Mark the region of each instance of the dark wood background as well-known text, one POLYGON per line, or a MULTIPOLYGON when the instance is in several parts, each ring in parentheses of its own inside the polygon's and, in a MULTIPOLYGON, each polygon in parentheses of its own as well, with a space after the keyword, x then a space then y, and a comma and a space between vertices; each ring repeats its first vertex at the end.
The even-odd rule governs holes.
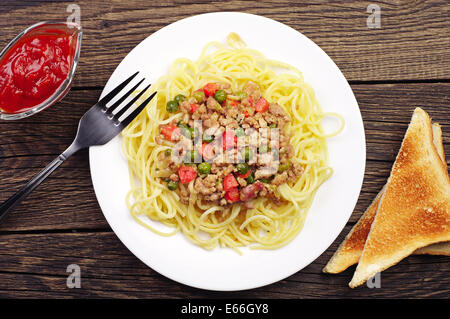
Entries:
MULTIPOLYGON (((362 112, 367 138, 367 161, 365 179, 359 200, 351 219, 334 244, 313 263, 298 273, 280 282, 254 290, 229 293, 211 292, 187 287, 165 278, 146 266, 127 250, 110 229, 97 203, 91 182, 87 151, 82 151, 63 165, 0 225, 0 297, 123 297, 127 298, 142 297, 192 298, 199 297, 254 297, 295 298, 330 297, 450 297, 450 258, 440 256, 410 256, 397 265, 382 273, 382 287, 378 289, 359 288, 351 290, 347 285, 355 268, 338 275, 322 275, 321 270, 336 248, 385 182, 415 106, 423 107, 443 127, 446 156, 450 158, 450 32, 449 3, 445 1, 310 1, 171 1, 85 1, 77 1, 81 8, 81 20, 84 32, 81 58, 72 89, 62 102, 35 116, 15 122, 0 122, 0 201, 5 200, 72 142, 80 116, 97 100, 103 86, 116 66, 132 48, 149 35, 164 26, 187 16, 213 11, 242 11, 261 15, 278 20, 300 31, 322 47, 337 64, 351 84, 362 112), (82 289, 66 288, 66 266, 77 263, 81 267, 82 289), (368 3, 375 3, 381 6, 381 29, 369 29, 366 25, 368 3)), ((0 5, 0 47, 4 46, 25 27, 41 20, 66 20, 67 2, 1 0, 0 5)))

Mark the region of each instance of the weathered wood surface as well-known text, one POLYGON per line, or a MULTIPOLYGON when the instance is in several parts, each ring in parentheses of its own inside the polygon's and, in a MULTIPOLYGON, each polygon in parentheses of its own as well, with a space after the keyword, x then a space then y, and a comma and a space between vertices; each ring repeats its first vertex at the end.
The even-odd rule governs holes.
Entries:
MULTIPOLYGON (((84 31, 82 54, 75 82, 75 86, 103 86, 116 66, 130 50, 149 35, 165 26, 182 18, 197 14, 220 11, 238 11, 262 15, 282 22, 303 33, 324 49, 341 69, 348 80, 355 81, 450 79, 450 26, 448 2, 444 0, 422 1, 400 1, 379 3, 381 10, 381 29, 368 29, 366 22, 368 17, 367 8, 369 2, 347 1, 291 1, 287 0, 253 1, 197 1, 187 0, 169 1, 109 0, 99 1, 83 0, 77 2, 81 9, 81 21, 84 31)), ((0 4, 0 14, 5 19, 0 19, 0 46, 3 46, 20 31, 32 23, 45 20, 65 20, 69 14, 65 8, 74 1, 59 1, 52 3, 48 1, 30 1, 2 0, 0 4)))
MULTIPOLYGON (((163 277, 148 268, 129 253, 110 230, 96 202, 89 174, 88 151, 83 151, 72 158, 61 167, 0 225, 0 296, 37 297, 44 292, 47 297, 169 297, 205 296, 220 297, 228 296, 281 297, 291 298, 304 297, 387 297, 448 296, 450 265, 447 257, 413 256, 382 274, 383 289, 361 289, 356 292, 346 287, 351 275, 351 270, 336 276, 322 275, 320 270, 351 226, 359 217, 385 182, 405 131, 414 106, 422 106, 438 121, 443 124, 446 154, 449 159, 450 117, 445 107, 449 103, 450 83, 427 83, 423 84, 399 84, 353 85, 353 89, 359 102, 366 129, 368 159, 363 188, 357 205, 348 225, 333 245, 314 263, 299 273, 277 284, 247 292, 232 294, 211 293, 182 286, 163 277), (72 263, 78 263, 83 269, 83 289, 67 289, 65 285, 65 267, 72 263)), ((73 90, 62 102, 52 108, 33 117, 17 122, 0 122, 0 200, 4 200, 29 178, 61 151, 70 141, 76 129, 78 119, 100 94, 100 90, 73 90)))
POLYGON ((371 289, 364 287, 352 290, 347 285, 351 278, 354 267, 338 275, 327 275, 320 272, 350 227, 347 226, 335 244, 312 264, 283 281, 264 287, 247 291, 222 293, 206 291, 184 286, 167 279, 146 266, 130 253, 111 232, 58 233, 36 234, 9 234, 0 236, 0 297, 122 297, 190 298, 194 297, 237 298, 241 297, 280 298, 350 297, 357 298, 392 297, 448 297, 450 290, 449 264, 448 257, 436 256, 411 256, 381 274, 381 288, 371 289), (76 264, 80 266, 81 274, 81 289, 68 289, 66 285, 67 274, 66 269, 69 264, 76 264))
MULTIPOLYGON (((349 223, 332 246, 317 260, 300 272, 276 284, 249 291, 230 293, 209 292, 184 286, 165 278, 143 264, 124 247, 110 229, 97 203, 90 178, 88 152, 82 151, 69 160, 36 190, 0 226, 0 297, 169 297, 275 297, 291 298, 332 297, 450 297, 450 257, 432 256, 411 256, 382 274, 382 288, 350 290, 347 286, 354 268, 336 276, 322 274, 321 270, 338 245, 386 181, 414 108, 420 106, 442 125, 447 163, 450 158, 450 28, 446 1, 398 1, 394 4, 382 3, 382 29, 372 30, 366 27, 366 4, 347 1, 303 3, 295 1, 216 1, 179 1, 171 2, 113 1, 95 2, 79 1, 85 35, 83 41, 82 57, 73 88, 62 102, 35 116, 17 122, 0 122, 0 202, 6 199, 65 148, 74 136, 79 118, 98 98, 102 87, 115 67, 130 49, 151 33, 166 25, 183 17, 211 11, 242 11, 264 15, 288 24, 314 40, 331 56, 351 82, 362 113, 366 133, 367 159, 365 178, 360 197, 349 223), (82 289, 66 288, 66 267, 73 263, 80 265, 82 272, 82 289)), ((65 19, 67 2, 27 1, 0 1, 0 47, 26 26, 37 21, 49 19, 65 19)))

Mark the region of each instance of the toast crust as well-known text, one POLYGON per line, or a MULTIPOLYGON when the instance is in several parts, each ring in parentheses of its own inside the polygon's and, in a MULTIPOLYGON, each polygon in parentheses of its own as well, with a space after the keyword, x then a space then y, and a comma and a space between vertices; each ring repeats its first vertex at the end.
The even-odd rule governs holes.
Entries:
MULTIPOLYGON (((358 262, 363 251, 365 242, 370 231, 371 225, 375 217, 378 205, 385 188, 385 185, 364 213, 345 238, 327 264, 323 269, 323 272, 336 274, 345 270, 358 262)), ((415 254, 448 255, 450 255, 450 242, 449 242, 426 246, 413 253, 415 254)), ((442 140, 442 132, 439 123, 432 123, 433 145, 436 149, 440 158, 446 167, 445 156, 442 140)))
POLYGON ((439 255, 450 256, 450 242, 444 242, 440 243, 434 244, 418 249, 413 253, 419 255, 425 255, 423 254, 430 255, 439 255))
POLYGON ((371 204, 364 213, 345 238, 327 264, 323 269, 323 272, 336 274, 343 271, 352 265, 358 263, 359 260, 364 247, 365 242, 370 231, 370 229, 376 214, 380 199, 384 191, 385 187, 377 194, 377 195, 371 204))
MULTIPOLYGON (((450 242, 439 243, 430 245, 417 250, 412 254, 421 255, 427 254, 430 255, 439 255, 450 256, 450 242)), ((438 153, 448 173, 448 169, 445 157, 445 154, 443 146, 443 140, 441 126, 437 123, 432 123, 433 141, 433 145, 435 146, 438 153)))
POLYGON ((433 145, 433 138, 431 122, 427 113, 420 108, 416 108, 393 167, 384 193, 381 197, 378 209, 353 278, 349 286, 353 288, 360 285, 373 275, 395 264, 418 249, 431 244, 450 240, 450 183, 446 166, 440 158, 436 149, 433 145))

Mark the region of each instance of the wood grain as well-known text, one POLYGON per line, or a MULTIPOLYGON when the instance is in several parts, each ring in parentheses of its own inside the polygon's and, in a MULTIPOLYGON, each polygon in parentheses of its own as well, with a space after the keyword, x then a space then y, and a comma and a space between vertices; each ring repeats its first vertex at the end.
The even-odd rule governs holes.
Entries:
MULTIPOLYGON (((367 161, 363 190, 350 222, 355 222, 385 182, 396 155, 414 107, 419 105, 416 101, 422 101, 420 105, 429 112, 431 116, 443 125, 444 144, 447 160, 450 158, 450 116, 441 105, 449 105, 450 83, 421 84, 352 85, 361 109, 366 131, 367 161)), ((30 118, 15 122, 0 122, 0 200, 4 200, 62 151, 71 141, 76 131, 78 120, 85 111, 94 103, 100 94, 100 90, 72 90, 65 99, 50 109, 30 118)), ((24 202, 4 223, 0 224, 0 231, 25 230, 104 228, 108 227, 100 211, 93 192, 90 177, 87 151, 83 151, 72 158, 59 169, 24 202)))
MULTIPOLYGON (((444 0, 379 2, 381 9, 381 29, 368 29, 366 22, 369 15, 366 11, 369 2, 341 1, 288 1, 284 0, 246 1, 148 1, 130 0, 96 1, 94 6, 90 0, 77 1, 81 9, 81 20, 84 32, 81 58, 74 84, 76 86, 103 86, 117 65, 131 49, 148 36, 163 27, 182 18, 197 14, 220 11, 239 11, 261 15, 280 21, 303 33, 325 50, 341 69, 349 81, 409 80, 450 79, 450 21, 448 17, 448 3, 444 0)), ((45 1, 19 2, 15 0, 3 0, 0 4, 0 13, 9 17, 0 21, 0 47, 4 45, 23 29, 32 23, 44 20, 65 20, 70 13, 66 12, 67 5, 74 2, 60 1, 52 3, 45 1)))
MULTIPOLYGON (((441 105, 449 105, 450 83, 424 84, 352 85, 353 89, 359 102, 365 124, 367 149, 367 164, 363 190, 350 222, 355 222, 387 179, 414 107, 418 105, 417 101, 423 101, 420 105, 429 112, 431 116, 443 125, 444 145, 447 158, 450 159, 450 116, 441 105)), ((78 120, 85 111, 94 103, 100 94, 100 90, 72 90, 64 100, 50 109, 30 118, 15 122, 0 122, 0 200, 4 200, 62 151, 71 141, 76 131, 78 120)), ((90 177, 87 151, 83 151, 69 160, 42 185, 0 226, 0 231, 27 230, 98 228, 102 229, 108 227, 100 211, 93 192, 90 177)))
MULTIPOLYGON (((450 102, 450 83, 428 83, 408 84, 401 83, 395 84, 360 85, 356 84, 352 86, 360 107, 365 126, 367 145, 367 160, 379 160, 393 161, 396 155, 405 131, 415 107, 419 106, 425 109, 433 119, 441 124, 443 129, 444 146, 448 158, 450 154, 450 123, 447 108, 450 102)), ((76 131, 78 120, 91 105, 95 103, 100 95, 100 90, 72 90, 65 99, 50 109, 35 116, 16 122, 0 122, 0 158, 19 156, 44 155, 57 155, 70 143, 76 131), (39 141, 39 147, 35 146, 39 141)))
MULTIPOLYGON (((321 270, 336 247, 336 243, 312 264, 290 277, 272 285, 248 291, 227 293, 206 291, 188 287, 174 282, 160 275, 146 266, 136 258, 121 244, 112 232, 80 233, 48 234, 44 236, 37 234, 13 234, 0 236, 0 297, 40 297, 44 291, 46 297, 70 298, 75 297, 168 298, 217 297, 224 298, 283 298, 350 297, 355 298, 394 297, 447 297, 450 291, 450 265, 447 257, 431 256, 411 256, 381 274, 381 288, 371 289, 364 287, 352 290, 347 285, 353 273, 353 268, 339 275, 322 275, 321 270), (81 269, 81 289, 68 289, 66 285, 67 276, 66 269, 69 264, 78 264, 81 269)), ((346 227, 337 242, 340 242, 350 227, 346 227)))
MULTIPOLYGON (((62 102, 35 116, 14 122, 0 121, 0 202, 6 199, 72 142, 80 116, 98 99, 102 87, 123 57, 137 44, 149 35, 172 22, 191 15, 217 11, 240 11, 262 15, 283 22, 311 38, 329 54, 350 81, 361 110, 366 134, 367 161, 363 187, 357 204, 348 224, 328 250, 307 268, 280 282, 254 290, 231 293, 210 292, 192 288, 173 282, 144 265, 124 247, 109 227, 97 203, 90 178, 88 153, 85 149, 65 163, 22 203, 0 226, 0 297, 44 298, 190 298, 194 297, 235 298, 358 298, 427 297, 450 298, 450 265, 448 256, 411 256, 382 273, 382 289, 359 288, 352 291, 348 286, 354 267, 339 275, 325 275, 320 271, 344 237, 386 181, 414 108, 420 105, 442 126, 447 163, 450 158, 450 33, 449 6, 445 0, 380 2, 382 29, 368 29, 366 25, 368 2, 338 1, 208 1, 204 0, 150 1, 80 1, 76 2, 81 6, 84 32, 82 53, 73 88, 62 102), (82 289, 66 288, 66 267, 73 263, 81 265, 82 289)), ((41 20, 65 20, 68 14, 65 7, 73 1, 29 1, 3 0, 0 6, 0 35, 0 47, 4 45, 26 26, 41 20)))
MULTIPOLYGON (((203 297, 252 297, 295 298, 330 297, 390 297, 394 290, 397 297, 446 297, 449 293, 447 277, 450 271, 447 257, 413 256, 382 274, 382 289, 367 289, 350 290, 347 286, 352 274, 351 270, 336 276, 327 276, 319 272, 351 226, 359 217, 385 182, 412 112, 413 101, 419 100, 435 119, 442 123, 449 123, 450 116, 440 105, 448 97, 449 83, 432 84, 353 85, 365 121, 368 150, 368 158, 363 188, 358 203, 347 227, 327 252, 307 268, 285 280, 275 284, 248 292, 224 293, 207 292, 183 286, 167 279, 148 268, 126 250, 109 228, 97 204, 90 179, 87 150, 75 155, 58 170, 0 225, 0 297, 40 297, 44 293, 46 297, 64 298, 75 297, 203 297), (82 289, 68 289, 65 284, 66 277, 65 268, 72 263, 78 263, 82 269, 82 289)), ((0 121, 0 201, 5 199, 63 149, 61 145, 68 145, 76 129, 78 119, 97 98, 100 92, 96 90, 73 90, 62 102, 50 109, 26 120, 12 123, 0 121)), ((448 124, 443 124, 447 157, 449 153, 448 124)))
MULTIPOLYGON (((51 176, 36 190, 0 224, 0 233, 6 231, 37 231, 71 229, 100 229, 109 228, 99 208, 93 189, 88 166, 87 153, 77 155, 65 164, 51 176)), ((2 182, 0 186, 0 201, 4 201, 23 185, 30 178, 53 157, 47 156, 36 156, 33 162, 26 157, 27 161, 17 160, 14 171, 14 175, 10 175, 12 171, 0 169, 0 178, 2 182)), ((365 180, 362 192, 350 222, 355 222, 366 209, 389 175, 392 163, 386 162, 368 161, 365 176, 365 180)))

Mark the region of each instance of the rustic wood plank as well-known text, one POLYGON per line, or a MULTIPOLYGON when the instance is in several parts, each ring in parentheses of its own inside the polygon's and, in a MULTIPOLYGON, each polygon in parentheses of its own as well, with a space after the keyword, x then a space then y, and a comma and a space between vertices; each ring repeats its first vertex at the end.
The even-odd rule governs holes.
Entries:
MULTIPOLYGON (((66 124, 40 125, 33 125, 23 122, 0 124, 1 131, 0 132, 0 158, 23 157, 35 155, 56 155, 62 152, 71 143, 76 132, 77 123, 66 124)), ((404 123, 374 122, 368 120, 364 122, 367 147, 367 160, 393 161, 396 156, 408 124, 404 123)), ((450 154, 447 146, 450 134, 450 124, 442 124, 443 134, 447 157, 450 154)), ((413 110, 409 108, 404 113, 404 117, 409 120, 413 110)), ((440 119, 435 119, 443 122, 446 118, 440 119)))
POLYGON ((313 263, 301 271, 282 281, 265 287, 248 291, 230 293, 212 292, 187 287, 165 278, 146 266, 130 253, 112 233, 23 234, 0 235, 0 297, 37 297, 41 296, 62 298, 77 297, 112 297, 133 298, 137 297, 158 298, 227 297, 284 298, 351 297, 358 298, 391 297, 395 290, 395 297, 447 297, 450 292, 450 268, 449 257, 429 256, 411 256, 381 274, 381 289, 371 289, 364 287, 352 290, 347 285, 351 278, 354 268, 350 269, 339 275, 322 275, 321 270, 350 227, 346 227, 335 243, 320 257, 313 263), (81 289, 67 289, 66 284, 66 269, 69 264, 78 264, 81 268, 81 289))
MULTIPOLYGON (((382 28, 369 30, 366 26, 366 3, 339 1, 302 2, 265 0, 259 2, 186 0, 143 2, 136 0, 95 2, 83 0, 78 2, 81 8, 84 33, 82 55, 73 89, 62 102, 35 116, 14 123, 0 122, 0 203, 9 196, 70 143, 80 117, 98 98, 100 90, 116 66, 131 49, 146 37, 169 23, 191 15, 215 11, 241 11, 263 15, 285 23, 306 35, 322 47, 335 61, 350 81, 362 111, 367 139, 367 164, 362 192, 350 221, 330 248, 312 264, 293 276, 267 287, 235 293, 210 292, 187 287, 169 280, 146 266, 130 253, 110 230, 99 208, 92 187, 89 171, 87 151, 82 151, 65 163, 0 225, 0 297, 55 298, 117 297, 184 298, 200 297, 313 298, 434 297, 449 298, 450 257, 434 256, 412 256, 382 273, 382 289, 359 288, 351 291, 348 287, 354 268, 338 275, 323 275, 321 270, 344 237, 386 181, 414 107, 421 106, 436 120, 442 124, 447 161, 450 155, 450 116, 448 109, 450 98, 450 22, 447 17, 448 5, 444 0, 380 3, 382 14, 382 28), (66 288, 66 266, 73 263, 80 264, 82 271, 82 289, 66 288)), ((63 20, 67 17, 66 6, 74 2, 39 0, 25 3, 13 0, 5 0, 0 3, 0 14, 9 18, 0 21, 0 47, 4 45, 26 26, 41 20, 63 20)))
MULTIPOLYGON (((255 2, 245 1, 204 1, 184 0, 159 2, 131 0, 124 2, 120 0, 97 2, 93 6, 90 0, 77 1, 81 8, 81 19, 84 30, 82 54, 74 86, 103 86, 109 76, 118 64, 131 49, 148 36, 163 27, 182 18, 203 13, 219 11, 239 11, 262 15, 282 22, 305 34, 325 50, 341 69, 347 78, 352 81, 362 81, 440 79, 450 79, 450 22, 448 18, 448 4, 445 0, 422 1, 398 1, 394 3, 380 2, 381 10, 381 29, 367 29, 366 21, 369 14, 366 11, 368 3, 349 1, 282 1, 268 0, 255 2)), ((20 2, 13 0, 7 0, 0 3, 0 12, 9 17, 0 21, 0 43, 2 47, 25 27, 35 22, 43 20, 65 20, 68 15, 66 11, 67 5, 74 2, 60 1, 51 3, 47 1, 20 2)))
MULTIPOLYGON (((66 163, 33 192, 19 207, 0 224, 0 231, 12 231, 80 229, 103 229, 109 227, 101 212, 94 193, 90 176, 86 151, 77 155, 66 163)), ((0 202, 4 201, 23 185, 36 173, 54 157, 48 156, 30 157, 20 158, 8 159, 1 162, 0 169, 0 202), (15 161, 13 170, 7 169, 10 163, 15 161)), ((363 189, 350 222, 356 222, 381 188, 389 175, 392 163, 388 162, 368 161, 364 181, 363 189)))
MULTIPOLYGON (((357 85, 351 85, 354 91, 360 107, 365 125, 367 145, 367 159, 372 160, 380 160, 393 161, 396 155, 414 108, 418 106, 423 107, 433 119, 441 124, 443 129, 444 147, 448 158, 450 154, 450 115, 447 109, 450 102, 450 83, 422 83, 406 84, 400 83, 398 84, 357 85)), ((0 158, 19 156, 29 156, 35 154, 59 154, 71 141, 76 131, 78 120, 91 105, 95 103, 100 94, 100 90, 72 90, 65 99, 50 109, 29 118, 14 122, 0 122, 0 158), (35 146, 39 141, 39 147, 35 146)))
MULTIPOLYGON (((82 151, 66 162, 8 216, 0 225, 0 231, 18 231, 68 229, 110 229, 98 205, 93 188, 89 171, 88 152, 82 151)), ((53 159, 53 156, 36 156, 8 159, 0 162, 0 202, 4 201, 22 186, 35 174, 53 159), (8 165, 15 160, 15 164, 8 165), (7 169, 13 165, 14 169, 7 169)))
MULTIPOLYGON (((397 83, 393 84, 365 84, 351 85, 361 110, 364 121, 368 121, 398 123, 408 124, 410 120, 415 107, 420 107, 427 111, 432 119, 434 119, 444 125, 449 125, 450 121, 448 109, 450 104, 450 83, 397 83)), ((450 132, 443 131, 444 134, 450 134, 450 132)))
MULTIPOLYGON (((367 143, 367 166, 362 192, 350 222, 356 222, 385 182, 388 176, 414 107, 419 101, 432 117, 443 124, 444 144, 447 160, 450 158, 450 115, 447 111, 450 87, 450 83, 427 83, 422 84, 356 85, 352 86, 359 102, 365 124, 367 143)), ((75 133, 78 120, 100 94, 100 90, 72 90, 64 100, 53 107, 35 116, 17 122, 0 122, 0 200, 3 201, 48 163, 68 145, 75 133)), ((82 151, 65 163, 0 225, 0 231, 12 231, 72 229, 104 229, 109 227, 99 209, 91 184, 87 151, 82 151)))

